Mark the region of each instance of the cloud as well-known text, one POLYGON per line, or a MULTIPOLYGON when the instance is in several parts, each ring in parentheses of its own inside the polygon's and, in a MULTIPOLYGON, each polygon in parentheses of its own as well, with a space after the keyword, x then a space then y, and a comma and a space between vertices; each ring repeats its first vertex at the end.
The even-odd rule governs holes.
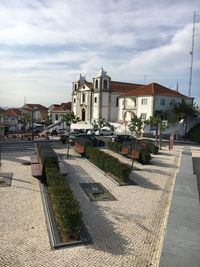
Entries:
MULTIPOLYGON (((143 83, 145 73, 148 81, 160 82, 172 87, 176 85, 177 79, 186 93, 189 72, 192 28, 192 17, 199 4, 196 0, 189 1, 184 0, 180 1, 159 1, 154 0, 150 2, 146 0, 96 0, 92 1, 72 0, 60 0, 56 1, 50 0, 9 0, 0 2, 0 61, 2 66, 0 70, 0 93, 1 91, 0 106, 5 103, 6 107, 11 101, 4 103, 10 98, 4 98, 6 89, 9 96, 17 94, 22 100, 25 94, 32 99, 39 99, 41 103, 47 102, 51 105, 52 99, 70 98, 71 83, 81 71, 90 81, 100 67, 104 67, 113 80, 117 80, 143 83)), ((194 93, 198 97, 200 60, 199 33, 195 38, 194 71, 193 79, 194 93)))

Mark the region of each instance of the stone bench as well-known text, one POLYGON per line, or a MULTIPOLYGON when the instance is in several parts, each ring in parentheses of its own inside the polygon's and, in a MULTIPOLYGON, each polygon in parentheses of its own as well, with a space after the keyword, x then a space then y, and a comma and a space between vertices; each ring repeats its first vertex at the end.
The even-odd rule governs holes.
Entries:
POLYGON ((42 182, 42 178, 45 178, 44 171, 44 161, 49 157, 54 159, 54 162, 56 162, 59 169, 60 174, 65 175, 67 175, 66 166, 64 166, 64 163, 60 160, 58 160, 58 157, 51 147, 47 145, 41 144, 42 145, 37 144, 36 149, 36 154, 35 154, 30 157, 31 165, 31 172, 33 177, 40 178, 42 182))
POLYGON ((33 177, 37 177, 38 178, 42 176, 43 170, 43 165, 41 161, 38 157, 38 155, 32 155, 31 158, 31 172, 33 177))

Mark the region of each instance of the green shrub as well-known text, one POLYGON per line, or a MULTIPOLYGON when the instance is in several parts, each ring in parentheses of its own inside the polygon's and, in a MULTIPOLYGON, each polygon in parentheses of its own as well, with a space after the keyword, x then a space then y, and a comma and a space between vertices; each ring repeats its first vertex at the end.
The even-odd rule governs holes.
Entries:
POLYGON ((110 149, 116 152, 120 152, 121 151, 122 145, 120 143, 114 142, 110 140, 109 142, 108 140, 108 145, 109 149, 110 149))
POLYGON ((116 158, 109 155, 104 152, 92 147, 87 147, 86 150, 85 156, 93 163, 98 167, 104 171, 107 172, 111 173, 114 175, 123 182, 127 182, 126 181, 128 178, 131 171, 131 169, 129 165, 122 163, 117 159, 116 158))
POLYGON ((149 149, 141 149, 140 153, 139 162, 143 164, 148 164, 151 159, 151 156, 148 150, 149 149))
POLYGON ((146 149, 150 152, 148 153, 157 154, 158 154, 158 151, 159 147, 152 143, 147 143, 146 149))
POLYGON ((73 193, 64 179, 64 176, 60 174, 55 163, 52 160, 48 159, 45 165, 45 173, 46 175, 48 192, 50 196, 53 208, 56 212, 60 224, 60 228, 64 234, 72 238, 77 238, 78 227, 81 221, 81 214, 80 209, 79 202, 74 198, 73 193))
POLYGON ((195 142, 200 143, 200 123, 197 124, 189 130, 190 131, 186 134, 186 138, 187 138, 192 141, 195 142))

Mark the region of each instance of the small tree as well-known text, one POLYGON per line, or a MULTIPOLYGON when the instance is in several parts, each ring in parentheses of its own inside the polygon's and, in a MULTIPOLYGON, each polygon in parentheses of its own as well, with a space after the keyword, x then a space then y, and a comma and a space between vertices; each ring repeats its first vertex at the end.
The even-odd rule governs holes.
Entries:
MULTIPOLYGON (((76 123, 80 121, 80 118, 75 115, 74 112, 71 112, 67 113, 67 114, 63 116, 63 121, 66 122, 66 123, 69 127, 69 135, 71 130, 71 125, 72 123, 76 123)), ((69 156, 69 139, 68 137, 67 148, 67 159, 69 156)))
POLYGON ((136 116, 132 116, 131 120, 128 126, 129 129, 133 136, 135 133, 135 135, 137 139, 141 137, 142 131, 143 130, 145 125, 143 120, 140 118, 136 116))
POLYGON ((155 143, 156 146, 158 142, 158 130, 160 123, 161 125, 161 120, 160 118, 151 116, 148 120, 145 121, 145 124, 150 126, 151 129, 152 126, 156 127, 155 143))
POLYGON ((45 112, 44 111, 41 115, 41 122, 45 127, 51 124, 52 122, 52 115, 45 112))
POLYGON ((32 119, 31 118, 31 113, 23 113, 22 117, 19 119, 19 123, 22 124, 22 130, 25 132, 27 125, 31 126, 30 125, 32 119))
POLYGON ((182 102, 177 104, 174 108, 174 111, 178 120, 180 121, 182 118, 185 122, 185 134, 187 133, 187 129, 189 120, 195 117, 197 117, 200 111, 199 112, 199 108, 195 103, 191 104, 187 104, 185 100, 182 100, 182 102))
MULTIPOLYGON (((131 120, 128 126, 129 129, 132 135, 134 135, 134 133, 137 139, 141 137, 142 131, 143 130, 145 125, 143 120, 140 118, 136 116, 132 116, 131 120)), ((132 156, 132 165, 131 167, 133 168, 134 159, 132 156)), ((132 141, 131 143, 131 152, 132 150, 132 141)))
POLYGON ((100 131, 103 127, 107 125, 107 123, 105 119, 106 118, 98 118, 100 119, 96 121, 95 120, 93 125, 94 127, 94 128, 99 130, 100 131))

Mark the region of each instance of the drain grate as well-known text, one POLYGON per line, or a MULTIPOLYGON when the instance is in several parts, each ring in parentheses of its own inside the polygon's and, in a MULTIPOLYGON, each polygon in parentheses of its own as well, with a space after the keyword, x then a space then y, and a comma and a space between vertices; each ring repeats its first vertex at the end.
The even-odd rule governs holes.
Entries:
POLYGON ((88 197, 89 197, 90 201, 114 201, 118 200, 100 183, 80 183, 81 188, 82 188, 88 197))

